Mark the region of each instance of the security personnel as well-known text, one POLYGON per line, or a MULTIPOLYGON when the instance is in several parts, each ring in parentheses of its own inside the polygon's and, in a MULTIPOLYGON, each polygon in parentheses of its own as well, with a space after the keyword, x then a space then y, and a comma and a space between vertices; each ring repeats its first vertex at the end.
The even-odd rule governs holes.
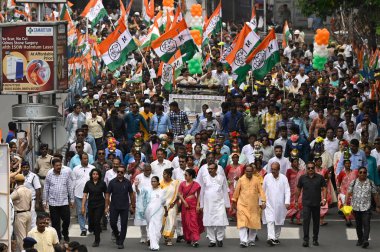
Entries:
POLYGON ((24 249, 23 248, 23 240, 27 235, 31 228, 31 212, 32 194, 31 190, 24 186, 25 177, 21 174, 15 175, 16 188, 10 196, 13 202, 15 211, 14 229, 14 233, 16 237, 17 244, 20 250, 24 249))

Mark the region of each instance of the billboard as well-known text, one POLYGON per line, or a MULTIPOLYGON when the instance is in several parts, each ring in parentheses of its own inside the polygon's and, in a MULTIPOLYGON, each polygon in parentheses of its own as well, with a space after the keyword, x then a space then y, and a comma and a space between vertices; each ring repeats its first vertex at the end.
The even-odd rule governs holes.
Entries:
POLYGON ((0 53, 1 59, 0 64, 2 71, 1 75, 2 93, 26 93, 45 92, 63 90, 67 89, 67 27, 65 22, 49 22, 47 23, 33 22, 28 23, 18 23, 4 24, 0 25, 0 35, 1 39, 0 48, 0 53))

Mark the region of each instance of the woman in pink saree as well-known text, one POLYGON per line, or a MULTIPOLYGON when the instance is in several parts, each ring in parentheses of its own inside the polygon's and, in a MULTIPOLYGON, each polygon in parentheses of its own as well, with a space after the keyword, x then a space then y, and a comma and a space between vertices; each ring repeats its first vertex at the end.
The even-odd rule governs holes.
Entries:
MULTIPOLYGON (((244 174, 245 166, 244 164, 239 164, 239 160, 240 154, 238 153, 232 153, 231 157, 232 161, 232 164, 230 164, 226 167, 225 172, 229 189, 229 195, 231 201, 233 197, 233 196, 237 182, 242 175, 244 174)), ((236 212, 237 211, 232 208, 229 209, 228 214, 232 219, 236 216, 236 212)), ((231 202, 232 205, 232 200, 231 202)))
POLYGON ((179 197, 182 203, 182 210, 181 215, 182 221, 182 225, 184 237, 188 244, 191 244, 194 248, 199 246, 198 242, 200 238, 200 234, 203 232, 202 215, 199 210, 199 195, 201 187, 197 182, 193 180, 196 176, 195 170, 191 169, 187 169, 185 172, 185 181, 182 182, 179 187, 179 197))
MULTIPOLYGON (((339 193, 338 196, 338 209, 340 209, 345 205, 347 200, 346 197, 349 186, 351 182, 355 180, 358 176, 358 170, 351 170, 351 162, 348 158, 343 161, 344 169, 338 175, 336 180, 337 182, 337 188, 339 193)), ((346 224, 349 227, 353 226, 351 220, 355 219, 354 218, 353 213, 349 214, 351 215, 345 216, 346 224)))
POLYGON ((298 208, 296 205, 296 194, 298 181, 300 177, 304 174, 305 174, 305 170, 301 168, 298 157, 290 157, 290 163, 291 165, 289 169, 287 169, 286 176, 288 179, 290 190, 291 195, 290 198, 290 206, 288 210, 287 215, 291 220, 291 224, 302 225, 302 223, 300 219, 301 218, 302 206, 302 195, 301 193, 298 199, 298 208), (296 222, 294 222, 294 218, 296 218, 296 222))

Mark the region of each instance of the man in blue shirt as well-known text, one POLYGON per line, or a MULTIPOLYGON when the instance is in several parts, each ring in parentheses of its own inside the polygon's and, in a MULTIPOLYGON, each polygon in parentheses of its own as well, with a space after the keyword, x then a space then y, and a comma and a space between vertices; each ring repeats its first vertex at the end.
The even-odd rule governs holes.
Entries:
MULTIPOLYGON (((350 152, 351 170, 358 170, 359 168, 363 166, 367 167, 367 160, 364 151, 359 149, 359 140, 353 138, 350 142, 350 152)), ((343 170, 344 153, 342 153, 341 157, 338 163, 336 174, 338 174, 343 170)))
POLYGON ((157 104, 156 107, 156 113, 154 114, 150 123, 150 131, 154 131, 158 134, 156 135, 166 134, 166 133, 171 131, 172 129, 171 121, 170 120, 169 116, 163 113, 164 108, 163 105, 159 104, 157 104))
POLYGON ((15 133, 16 135, 17 128, 16 123, 12 122, 9 122, 8 125, 9 130, 8 134, 6 138, 6 143, 8 143, 9 144, 11 140, 15 138, 16 137, 15 133))
POLYGON ((223 119, 222 126, 222 132, 226 135, 227 135, 231 132, 238 131, 241 135, 244 131, 244 119, 242 113, 238 111, 235 103, 231 103, 230 106, 230 111, 228 111, 225 115, 223 119))
POLYGON ((148 131, 148 126, 146 121, 143 117, 143 116, 139 114, 139 107, 137 103, 131 103, 130 107, 130 111, 125 117, 125 122, 127 126, 127 135, 128 141, 131 145, 134 136, 136 133, 140 131, 140 123, 142 124, 144 128, 148 131))

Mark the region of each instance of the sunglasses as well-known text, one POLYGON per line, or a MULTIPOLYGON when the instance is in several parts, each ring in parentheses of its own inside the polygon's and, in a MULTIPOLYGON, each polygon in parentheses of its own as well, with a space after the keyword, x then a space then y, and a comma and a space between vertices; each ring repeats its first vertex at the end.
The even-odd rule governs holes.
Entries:
POLYGON ((117 171, 117 174, 124 174, 124 171, 117 171))
POLYGON ((105 155, 105 153, 101 152, 102 153, 98 153, 98 155, 105 155))
POLYGON ((367 171, 360 171, 359 174, 367 174, 367 171))
POLYGON ((83 148, 83 146, 76 146, 77 150, 79 148, 83 148))
POLYGON ((314 170, 315 167, 307 167, 307 170, 314 170))

